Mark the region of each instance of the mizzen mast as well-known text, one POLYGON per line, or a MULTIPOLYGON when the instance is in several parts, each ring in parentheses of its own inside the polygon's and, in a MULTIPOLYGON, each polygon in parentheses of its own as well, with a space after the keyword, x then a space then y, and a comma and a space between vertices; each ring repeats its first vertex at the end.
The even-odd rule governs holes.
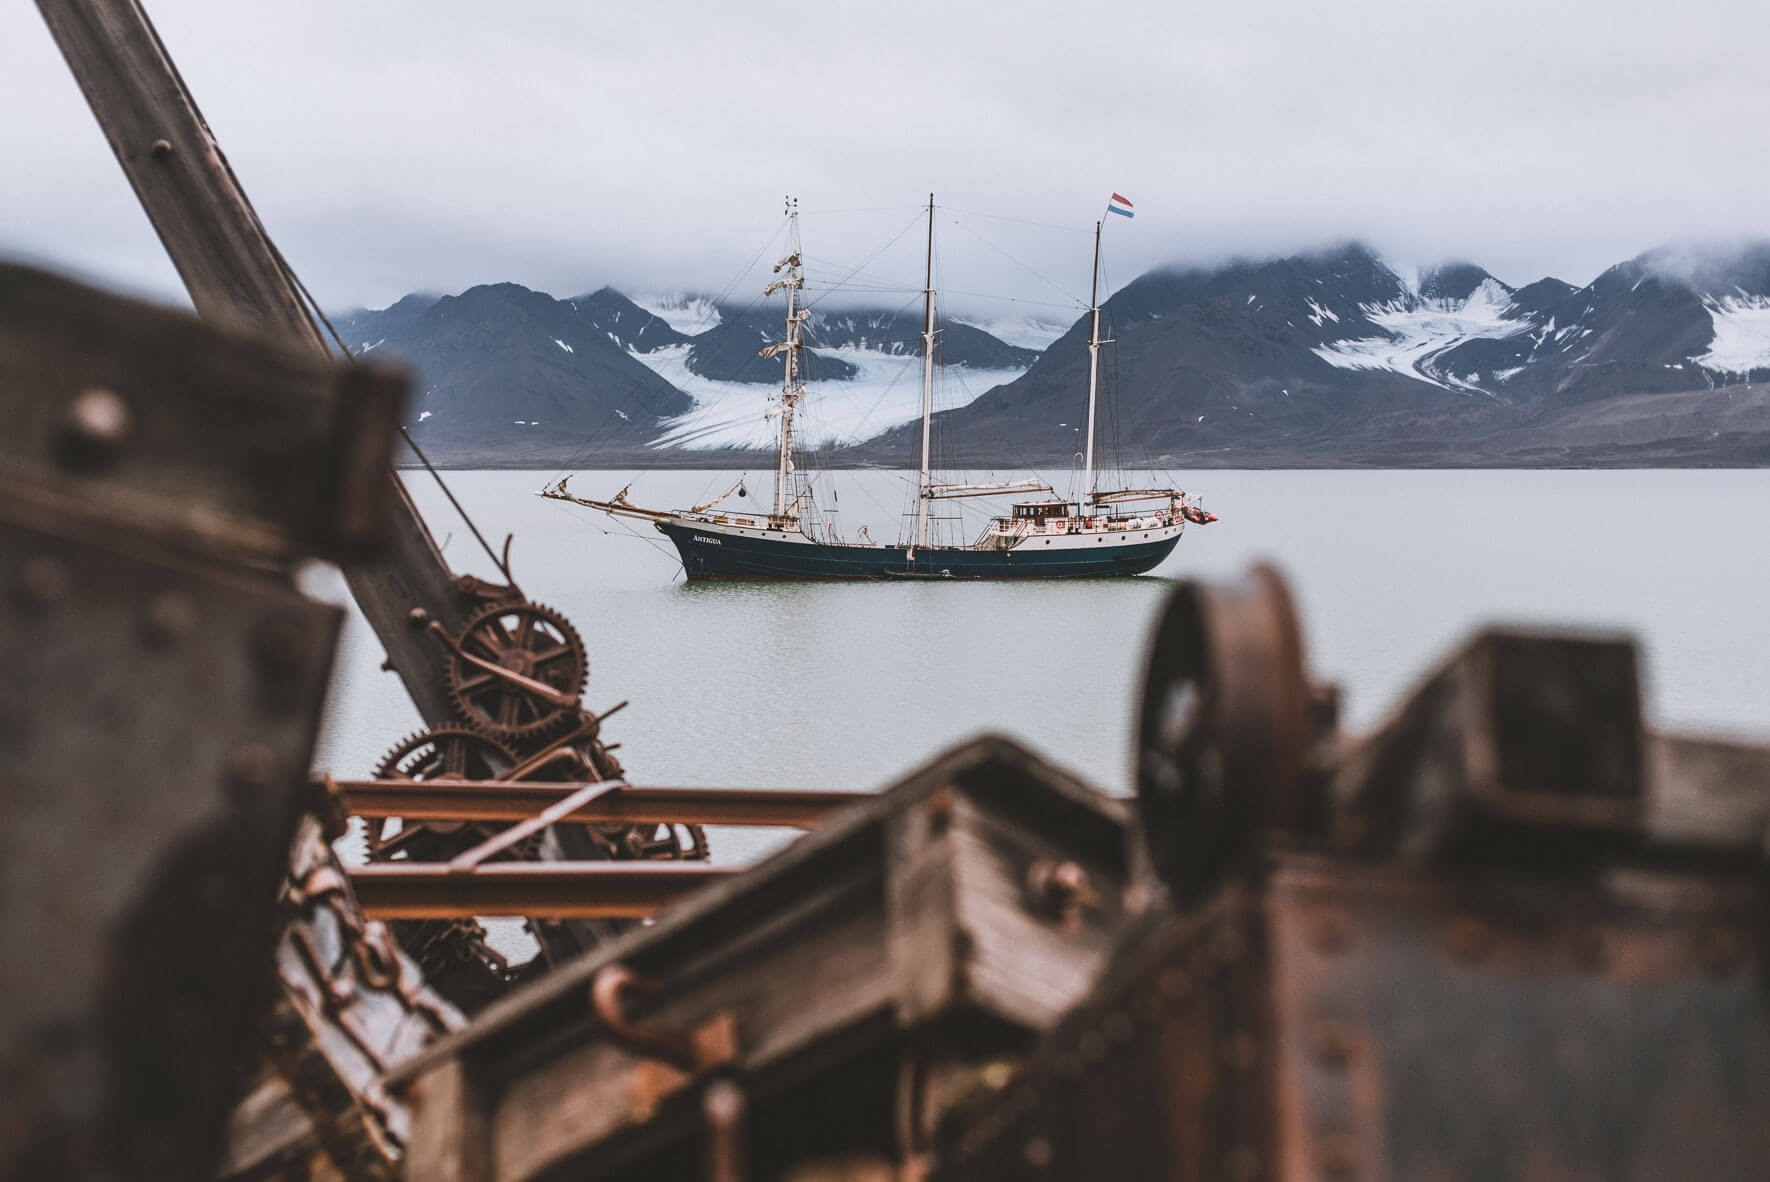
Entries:
POLYGON ((803 324, 809 319, 810 310, 800 306, 799 299, 804 286, 797 206, 795 199, 789 203, 790 233, 790 251, 773 266, 776 275, 786 268, 787 275, 770 283, 765 289, 765 297, 783 289, 788 291, 784 341, 761 350, 762 357, 784 356, 783 383, 775 405, 769 413, 779 418, 779 439, 772 514, 774 518, 797 518, 799 500, 790 494, 790 480, 794 467, 792 459, 794 412, 805 392, 800 363, 803 324))
POLYGON ((925 320, 923 336, 924 349, 921 451, 915 543, 919 548, 927 544, 929 502, 933 495, 931 480, 931 423, 933 396, 934 358, 934 291, 932 281, 932 249, 934 222, 934 200, 931 192, 928 209, 928 237, 925 288, 925 320))

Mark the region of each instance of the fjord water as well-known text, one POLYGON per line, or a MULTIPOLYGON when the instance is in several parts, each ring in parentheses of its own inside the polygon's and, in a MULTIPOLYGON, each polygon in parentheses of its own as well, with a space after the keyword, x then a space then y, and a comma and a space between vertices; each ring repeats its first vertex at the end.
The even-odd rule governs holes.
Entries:
MULTIPOLYGON (((533 495, 554 473, 495 471, 446 473, 451 486, 494 545, 513 532, 512 571, 528 596, 563 610, 580 629, 591 656, 586 706, 599 711, 630 700, 606 728, 634 782, 663 785, 877 788, 961 738, 986 730, 1005 732, 1115 793, 1131 789, 1132 721, 1149 633, 1173 578, 1234 575, 1257 557, 1275 561, 1295 589, 1313 671, 1342 683, 1348 724, 1372 726, 1437 658, 1483 621, 1630 630, 1643 640, 1649 719, 1705 732, 1770 736, 1770 471, 1605 471, 1199 471, 1180 482, 1222 520, 1187 530, 1175 552, 1154 574, 1133 579, 1045 583, 685 584, 674 550, 644 522, 622 522, 533 495)), ((316 764, 338 775, 362 775, 418 721, 365 624, 354 615, 345 635, 316 764)), ((877 540, 895 539, 914 474, 859 470, 828 474, 849 536, 863 523, 877 540)), ((634 502, 673 509, 709 499, 738 479, 739 472, 584 472, 571 478, 579 495, 609 496, 632 480, 634 502)), ((496 578, 495 570, 427 475, 407 471, 404 478, 454 568, 496 578)), ((772 840, 722 833, 715 853, 730 857, 764 849, 772 840)), ((766 497, 772 473, 755 470, 747 487, 766 497)))

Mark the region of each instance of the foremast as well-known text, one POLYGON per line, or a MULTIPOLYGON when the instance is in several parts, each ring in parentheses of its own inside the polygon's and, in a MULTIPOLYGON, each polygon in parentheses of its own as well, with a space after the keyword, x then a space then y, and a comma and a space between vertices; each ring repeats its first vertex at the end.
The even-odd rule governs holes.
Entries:
POLYGON ((789 204, 789 253, 775 264, 773 273, 788 272, 785 276, 770 283, 765 289, 765 298, 782 289, 787 292, 784 341, 761 349, 761 357, 784 357, 782 386, 768 414, 779 419, 778 448, 772 515, 776 519, 796 520, 800 510, 797 496, 792 494, 791 477, 793 472, 794 420, 795 410, 805 393, 800 360, 803 327, 811 312, 800 303, 804 286, 797 204, 796 199, 789 204))
POLYGON ((924 354, 920 465, 918 489, 915 545, 919 548, 927 546, 929 508, 933 493, 931 463, 931 423, 933 403, 934 357, 934 292, 932 280, 932 252, 934 221, 934 200, 932 192, 929 199, 925 286, 925 319, 923 335, 924 354))
POLYGON ((1093 266, 1091 277, 1089 357, 1089 384, 1086 431, 1083 494, 1080 511, 1085 515, 1092 513, 1096 488, 1094 456, 1098 386, 1098 358, 1102 341, 1100 337, 1100 310, 1098 298, 1098 276, 1102 222, 1097 219, 1093 266))

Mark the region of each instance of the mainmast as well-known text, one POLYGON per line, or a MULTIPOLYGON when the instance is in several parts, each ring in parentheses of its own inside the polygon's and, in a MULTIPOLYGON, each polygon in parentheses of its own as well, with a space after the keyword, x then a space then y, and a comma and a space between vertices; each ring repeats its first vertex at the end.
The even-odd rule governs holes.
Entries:
POLYGON ((917 507, 916 546, 921 547, 927 544, 928 513, 931 496, 931 422, 933 398, 934 358, 934 290, 932 284, 932 245, 934 225, 934 199, 931 193, 928 208, 928 236, 925 287, 924 364, 921 457, 917 507))
POLYGON ((790 253, 774 265, 775 274, 785 268, 788 274, 765 287, 765 297, 784 288, 788 293, 785 323, 786 337, 782 343, 761 350, 762 357, 785 356, 783 382, 776 406, 770 413, 779 417, 779 440, 772 515, 776 518, 798 517, 797 498, 790 497, 790 476, 792 472, 793 422, 794 410, 806 391, 800 376, 801 331, 811 311, 798 305, 803 286, 801 248, 797 219, 797 201, 789 202, 790 232, 790 253))
POLYGON ((1085 466, 1082 511, 1084 515, 1092 510, 1095 490, 1094 451, 1098 377, 1098 356, 1101 343, 1099 333, 1100 311, 1098 300, 1098 277, 1102 222, 1096 221, 1096 237, 1091 285, 1090 312, 1091 323, 1089 345, 1090 368, 1085 453, 1085 466))

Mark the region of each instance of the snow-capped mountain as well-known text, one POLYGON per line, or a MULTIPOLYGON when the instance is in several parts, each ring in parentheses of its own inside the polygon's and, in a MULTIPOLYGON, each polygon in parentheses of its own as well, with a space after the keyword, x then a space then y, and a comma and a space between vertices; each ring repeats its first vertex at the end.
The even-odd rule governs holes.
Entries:
MULTIPOLYGON (((1706 391, 1726 383, 1770 379, 1770 246, 1692 257, 1689 252, 1655 251, 1611 269, 1583 288, 1549 278, 1515 289, 1475 264, 1452 262, 1416 275, 1402 274, 1360 243, 1311 254, 1144 274, 1106 301, 1102 316, 1117 348, 1105 375, 1118 409, 1126 463, 1161 455, 1211 456, 1240 448, 1254 454, 1405 457, 1435 455, 1448 462, 1465 462, 1470 439, 1547 423, 1591 403, 1634 396, 1706 391)), ((949 447, 980 438, 1053 460, 1077 451, 1087 382, 1086 317, 1077 320, 1022 377, 943 418, 949 447)), ((1632 407, 1628 412, 1661 416, 1668 431, 1687 404, 1632 407)), ((884 456, 904 449, 905 438, 890 436, 868 449, 884 456)), ((1547 451, 1571 447, 1551 432, 1547 451)), ((1758 445, 1770 445, 1770 420, 1758 445)))
MULTIPOLYGON (((784 335, 779 309, 722 308, 700 296, 653 296, 639 303, 608 286, 566 301, 513 284, 495 284, 447 297, 412 295, 383 310, 354 312, 335 318, 352 352, 403 361, 415 370, 409 424, 428 451, 446 462, 516 463, 554 452, 566 457, 580 451, 629 454, 660 449, 767 448, 775 428, 765 414, 780 377, 780 363, 761 359, 758 352, 784 335)), ((807 447, 846 446, 868 439, 920 413, 920 317, 879 310, 815 311, 806 328, 816 347, 803 355, 808 377, 819 384, 818 395, 801 420, 800 438, 807 447)), ((1008 345, 978 328, 943 323, 938 405, 954 408, 1024 371, 1038 353, 1008 345)))

